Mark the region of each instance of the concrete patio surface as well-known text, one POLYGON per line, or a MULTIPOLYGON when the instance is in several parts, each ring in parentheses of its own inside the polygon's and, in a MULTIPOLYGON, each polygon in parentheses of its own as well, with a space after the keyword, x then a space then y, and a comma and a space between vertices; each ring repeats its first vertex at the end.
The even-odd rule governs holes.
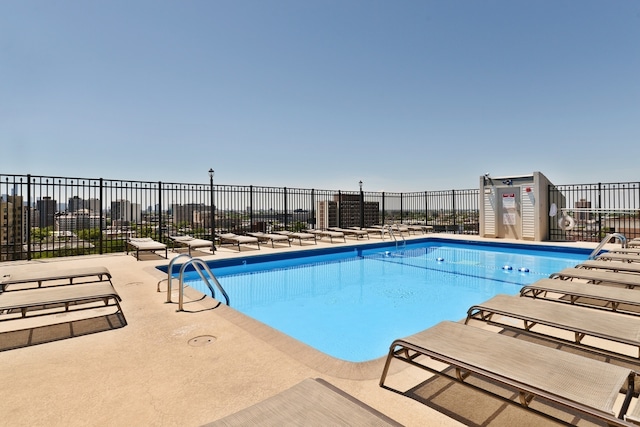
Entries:
MULTIPOLYGON (((139 262, 130 253, 2 263, 0 272, 19 265, 45 263, 61 267, 104 266, 110 270, 114 286, 122 299, 121 305, 127 324, 123 326, 106 314, 101 324, 90 324, 70 329, 75 323, 83 323, 72 315, 60 314, 56 320, 66 323, 54 328, 38 327, 39 320, 24 321, 30 331, 24 345, 0 352, 0 405, 3 425, 16 426, 127 426, 132 425, 167 426, 199 426, 231 414, 276 394, 308 378, 321 378, 406 426, 508 425, 516 420, 522 425, 553 424, 517 407, 494 402, 487 407, 487 401, 445 380, 436 385, 427 372, 404 366, 393 366, 387 383, 395 388, 415 389, 403 395, 378 387, 385 358, 363 363, 350 363, 331 358, 224 305, 219 306, 193 292, 188 292, 184 312, 177 312, 177 303, 166 303, 166 292, 157 292, 158 283, 166 291, 166 275, 155 267, 168 264, 168 260, 149 254, 142 254, 139 262), (455 416, 456 407, 447 407, 446 399, 462 400, 462 407, 469 411, 469 404, 478 405, 471 415, 455 416), (453 398, 444 396, 456 390, 453 398), (426 385, 420 390, 414 387, 419 384, 426 385)), ((222 247, 215 254, 200 252, 193 255, 207 260, 300 250, 298 245, 274 247, 264 243, 259 251, 248 247, 239 253, 236 248, 222 247)), ((0 347, 7 345, 12 325, 0 324, 0 347)), ((304 250, 345 244, 319 241, 317 245, 302 245, 304 250)), ((475 237, 431 234, 444 238, 483 240, 475 237)), ((575 247, 595 247, 590 244, 566 243, 575 247)), ((363 244, 348 238, 347 244, 363 244)), ((169 251, 170 258, 177 254, 169 251)))

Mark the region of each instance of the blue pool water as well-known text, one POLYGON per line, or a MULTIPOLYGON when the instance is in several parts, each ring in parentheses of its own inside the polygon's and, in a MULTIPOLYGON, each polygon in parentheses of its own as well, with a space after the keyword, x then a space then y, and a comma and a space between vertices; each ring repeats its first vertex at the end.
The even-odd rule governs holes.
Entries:
MULTIPOLYGON (((461 320, 470 306, 484 301, 499 293, 516 295, 521 287, 562 269, 573 266, 587 258, 590 252, 553 247, 542 250, 531 245, 526 246, 502 244, 486 245, 427 239, 415 243, 409 242, 404 249, 380 244, 330 250, 306 251, 266 257, 262 256, 208 263, 229 297, 231 307, 336 358, 354 362, 361 362, 384 356, 393 340, 421 331, 443 320, 461 320), (308 256, 311 251, 319 255, 308 256)), ((188 271, 184 282, 206 294, 210 293, 197 274, 188 271)))

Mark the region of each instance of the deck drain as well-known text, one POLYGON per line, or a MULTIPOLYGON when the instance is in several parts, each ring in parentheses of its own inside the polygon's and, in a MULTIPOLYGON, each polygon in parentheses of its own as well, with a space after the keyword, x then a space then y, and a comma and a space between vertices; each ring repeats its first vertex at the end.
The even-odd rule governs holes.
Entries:
POLYGON ((188 345, 195 347, 202 347, 210 344, 216 341, 216 337, 214 336, 208 335, 204 335, 202 336, 194 337, 188 341, 188 345))

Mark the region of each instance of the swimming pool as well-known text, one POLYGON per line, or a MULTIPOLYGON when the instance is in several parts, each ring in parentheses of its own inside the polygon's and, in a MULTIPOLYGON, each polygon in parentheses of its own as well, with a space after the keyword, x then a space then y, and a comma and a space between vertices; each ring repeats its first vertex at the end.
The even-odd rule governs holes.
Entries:
MULTIPOLYGON (((522 285, 529 284, 554 272, 575 265, 588 257, 590 251, 555 247, 542 248, 531 245, 462 243, 443 239, 423 239, 409 242, 402 248, 387 244, 364 245, 287 253, 207 262, 229 296, 231 307, 329 355, 346 361, 361 362, 384 356, 393 339, 409 335, 430 327, 442 320, 461 320, 470 306, 486 300, 499 293, 517 294, 522 285)), ((185 283, 208 295, 208 289, 196 273, 186 272, 185 283)))

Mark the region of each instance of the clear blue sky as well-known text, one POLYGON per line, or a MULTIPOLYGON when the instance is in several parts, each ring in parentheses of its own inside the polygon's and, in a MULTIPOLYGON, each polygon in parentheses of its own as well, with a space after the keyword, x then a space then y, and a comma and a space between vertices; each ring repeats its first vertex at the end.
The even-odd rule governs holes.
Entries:
POLYGON ((364 1, 336 0, 68 1, 0 0, 0 173, 194 183, 208 183, 207 169, 215 168, 217 184, 356 190, 361 179, 367 191, 411 191, 477 188, 479 176, 489 171, 493 176, 517 175, 540 171, 557 184, 640 181, 640 0, 412 0, 364 1))

